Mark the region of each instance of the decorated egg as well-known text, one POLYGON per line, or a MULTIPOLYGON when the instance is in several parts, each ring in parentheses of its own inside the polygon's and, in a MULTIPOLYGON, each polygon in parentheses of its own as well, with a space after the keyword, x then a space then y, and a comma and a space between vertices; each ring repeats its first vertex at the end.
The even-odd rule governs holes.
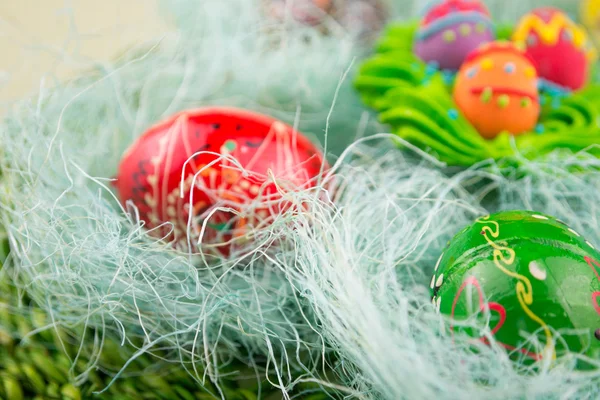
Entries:
POLYGON ((600 357, 600 254, 589 241, 557 219, 540 213, 527 211, 510 211, 480 218, 452 239, 438 261, 431 282, 432 301, 439 311, 451 317, 451 330, 454 334, 463 329, 483 343, 489 342, 480 332, 458 327, 459 322, 485 322, 496 343, 506 349, 513 356, 523 361, 532 361, 561 356, 568 352, 583 353, 594 358, 600 357))
POLYGON ((266 0, 270 15, 279 20, 285 20, 288 16, 297 21, 309 25, 318 25, 333 7, 333 0, 266 0))
POLYGON ((531 61, 525 53, 512 43, 508 42, 494 42, 483 45, 468 56, 463 65, 457 73, 453 95, 455 102, 462 113, 471 123, 483 137, 490 139, 502 132, 508 132, 515 135, 531 130, 536 126, 540 110, 536 71, 531 61))
POLYGON ((588 77, 591 65, 596 57, 596 52, 584 29, 571 20, 565 13, 555 8, 545 7, 536 9, 522 18, 515 29, 513 36, 513 41, 526 49, 527 54, 531 57, 541 78, 561 87, 572 90, 576 90, 583 87, 588 77))
POLYGON ((343 28, 359 37, 370 39, 378 34, 385 24, 388 16, 388 8, 385 0, 346 0, 342 7, 339 7, 334 14, 335 17, 343 28))
POLYGON ((600 39, 600 0, 583 0, 580 4, 580 19, 583 24, 592 35, 595 40, 600 39))
POLYGON ((484 4, 477 0, 446 0, 442 1, 434 1, 426 10, 425 15, 421 22, 415 37, 414 54, 427 63, 437 64, 440 69, 456 70, 461 66, 467 55, 482 44, 495 39, 495 30, 488 11, 484 4))
POLYGON ((123 203, 132 202, 137 208, 140 219, 158 236, 171 238, 181 249, 187 249, 188 237, 198 239, 202 231, 203 243, 223 243, 246 233, 248 227, 268 223, 273 214, 282 210, 281 193, 313 186, 325 162, 322 153, 307 138, 284 123, 266 116, 233 108, 204 108, 182 112, 150 128, 128 149, 121 161, 115 186, 123 203), (244 215, 244 204, 259 204, 244 215))

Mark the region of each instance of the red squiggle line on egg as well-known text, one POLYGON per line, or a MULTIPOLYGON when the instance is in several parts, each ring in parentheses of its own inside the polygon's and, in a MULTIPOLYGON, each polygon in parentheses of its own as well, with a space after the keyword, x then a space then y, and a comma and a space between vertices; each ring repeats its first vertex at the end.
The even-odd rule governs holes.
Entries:
MULTIPOLYGON (((451 317, 454 319, 456 305, 457 305, 459 298, 462 293, 467 286, 473 286, 477 289, 479 304, 479 311, 483 311, 487 309, 498 313, 500 318, 499 322, 491 329, 491 334, 494 335, 499 331, 506 321, 507 316, 506 309, 501 304, 494 302, 485 303, 481 287, 478 281, 475 277, 471 276, 465 280, 459 289, 453 301, 451 313, 451 317)), ((542 356, 536 353, 528 351, 525 349, 517 349, 517 348, 501 342, 496 341, 497 344, 510 351, 517 351, 537 361, 538 360, 542 359, 542 356)), ((484 337, 478 340, 487 345, 491 345, 488 339, 484 337)), ((450 328, 453 336, 454 334, 454 325, 451 325, 450 328)))
MULTIPOLYGON (((527 97, 531 99, 536 102, 538 101, 537 95, 533 95, 525 91, 518 89, 514 88, 502 87, 490 87, 493 91, 494 94, 501 94, 518 96, 523 97, 527 97)), ((471 89, 471 92, 476 95, 482 94, 487 88, 478 88, 480 87, 471 89)))
MULTIPOLYGON (((590 267, 599 281, 600 281, 600 276, 596 267, 600 268, 600 263, 599 263, 588 256, 585 256, 584 258, 586 262, 590 267)), ((597 291, 592 293, 592 305, 597 313, 598 314, 600 315, 600 306, 598 303, 597 299, 600 295, 600 291, 597 291)))
POLYGON ((533 58, 524 52, 514 45, 513 45, 508 42, 491 42, 481 47, 477 50, 473 52, 465 59, 465 63, 469 63, 485 56, 491 53, 508 53, 520 57, 524 58, 528 60, 532 63, 534 63, 533 58))
POLYGON ((600 304, 599 306, 597 299, 599 295, 600 297, 600 293, 599 291, 595 291, 597 292, 592 293, 592 304, 596 312, 600 315, 600 304))
POLYGON ((483 3, 460 0, 448 0, 438 5, 434 6, 427 14, 424 19, 423 24, 425 25, 454 13, 459 12, 459 13, 468 12, 478 12, 485 16, 489 17, 490 15, 489 11, 483 3))
POLYGON ((585 256, 584 258, 586 262, 590 267, 596 276, 599 281, 600 281, 600 275, 597 270, 596 267, 600 268, 600 263, 599 263, 588 256, 585 256))

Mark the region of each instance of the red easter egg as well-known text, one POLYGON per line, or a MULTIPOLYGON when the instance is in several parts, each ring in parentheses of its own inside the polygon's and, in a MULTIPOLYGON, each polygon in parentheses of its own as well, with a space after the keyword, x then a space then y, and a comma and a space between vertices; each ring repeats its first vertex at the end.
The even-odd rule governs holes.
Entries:
POLYGON ((517 26, 513 35, 513 40, 518 44, 526 49, 526 53, 533 59, 540 78, 568 89, 576 90, 582 88, 587 80, 591 63, 595 58, 595 51, 584 29, 571 20, 564 12, 552 7, 542 7, 534 10, 522 18, 517 26))
POLYGON ((239 109, 215 107, 184 111, 150 128, 126 151, 120 164, 116 184, 122 204, 131 201, 138 208, 140 218, 155 235, 172 239, 179 248, 188 249, 188 236, 193 247, 203 228, 203 244, 222 244, 215 247, 225 255, 229 250, 224 244, 247 231, 246 227, 267 223, 271 217, 282 210, 281 194, 287 191, 313 187, 325 162, 322 153, 303 135, 284 123, 270 117, 239 109), (256 201, 258 205, 249 215, 238 215, 245 206, 256 201))

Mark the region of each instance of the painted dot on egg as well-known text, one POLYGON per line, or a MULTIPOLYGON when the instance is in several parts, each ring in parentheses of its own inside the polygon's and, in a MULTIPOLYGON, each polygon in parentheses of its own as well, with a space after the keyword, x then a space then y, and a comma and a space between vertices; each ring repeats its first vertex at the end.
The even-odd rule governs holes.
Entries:
POLYGON ((459 114, 457 110, 455 109, 450 109, 449 111, 448 109, 448 114, 449 118, 453 120, 457 120, 459 116, 459 114))
POLYGON ((427 63, 427 72, 431 73, 435 73, 436 72, 440 69, 440 65, 439 62, 435 61, 431 61, 427 63))
POLYGON ((481 34, 486 32, 487 28, 485 24, 481 23, 477 23, 475 26, 475 30, 476 32, 481 34))
POLYGON ((465 24, 461 24, 459 28, 459 31, 462 36, 467 36, 471 34, 472 30, 471 25, 464 23, 465 24))
POLYGON ((477 67, 472 67, 466 71, 466 74, 467 78, 472 79, 475 77, 478 71, 477 67))
POLYGON ((237 146, 237 143, 233 140, 227 140, 223 145, 223 149, 227 151, 225 152, 231 152, 235 150, 237 146))
POLYGON ((526 40, 528 48, 529 47, 531 47, 535 46, 538 42, 538 41, 535 35, 531 34, 529 34, 526 40))
POLYGON ((529 67, 525 69, 525 74, 527 78, 535 78, 537 74, 535 68, 531 67, 529 67))
POLYGON ((510 103, 510 97, 507 95, 500 95, 498 98, 498 106, 501 108, 507 108, 510 103))
POLYGON ((175 217, 176 215, 176 211, 175 207, 171 206, 168 206, 166 210, 169 217, 175 217))
POLYGON ((504 67, 504 71, 509 74, 513 74, 515 72, 516 68, 516 66, 514 62, 507 62, 504 67))
POLYGON ((481 67, 482 69, 488 71, 490 70, 494 67, 494 63, 492 59, 490 58, 486 58, 481 61, 481 67))
POLYGON ((443 37, 444 41, 450 43, 455 41, 456 39, 456 33, 452 30, 448 30, 444 32, 443 37))
POLYGON ((447 70, 443 70, 442 72, 442 76, 445 84, 448 85, 452 85, 452 82, 453 84, 455 77, 455 73, 454 75, 453 71, 447 70))
POLYGON ((540 266, 537 262, 533 261, 531 261, 528 267, 530 272, 532 276, 538 280, 543 281, 547 278, 547 273, 545 269, 540 266))
POLYGON ((527 108, 531 106, 532 104, 532 102, 530 98, 526 97, 521 99, 520 104, 522 108, 527 108))

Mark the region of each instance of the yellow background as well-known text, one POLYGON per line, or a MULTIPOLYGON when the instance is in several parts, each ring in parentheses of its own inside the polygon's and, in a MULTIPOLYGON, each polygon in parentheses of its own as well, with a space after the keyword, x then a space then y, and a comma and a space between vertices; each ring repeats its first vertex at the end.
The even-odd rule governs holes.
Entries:
POLYGON ((56 84, 57 80, 63 79, 89 67, 92 63, 108 61, 128 46, 161 37, 166 30, 166 23, 163 19, 156 0, 0 0, 0 111, 12 101, 38 91, 42 80, 45 86, 50 87, 56 84))
MULTIPOLYGON (((0 0, 0 111, 13 100, 38 92, 41 84, 51 87, 61 80, 87 68, 93 63, 107 61, 129 46, 160 38, 167 31, 167 22, 158 6, 158 0, 0 0)), ((529 6, 540 4, 555 4, 570 10, 576 17, 579 0, 522 0, 529 6)), ((584 0, 588 6, 583 9, 589 23, 597 22, 600 28, 600 0, 584 0)), ((486 0, 488 4, 500 9, 520 4, 521 0, 486 0)), ((393 5, 422 2, 426 0, 390 0, 393 5)))

